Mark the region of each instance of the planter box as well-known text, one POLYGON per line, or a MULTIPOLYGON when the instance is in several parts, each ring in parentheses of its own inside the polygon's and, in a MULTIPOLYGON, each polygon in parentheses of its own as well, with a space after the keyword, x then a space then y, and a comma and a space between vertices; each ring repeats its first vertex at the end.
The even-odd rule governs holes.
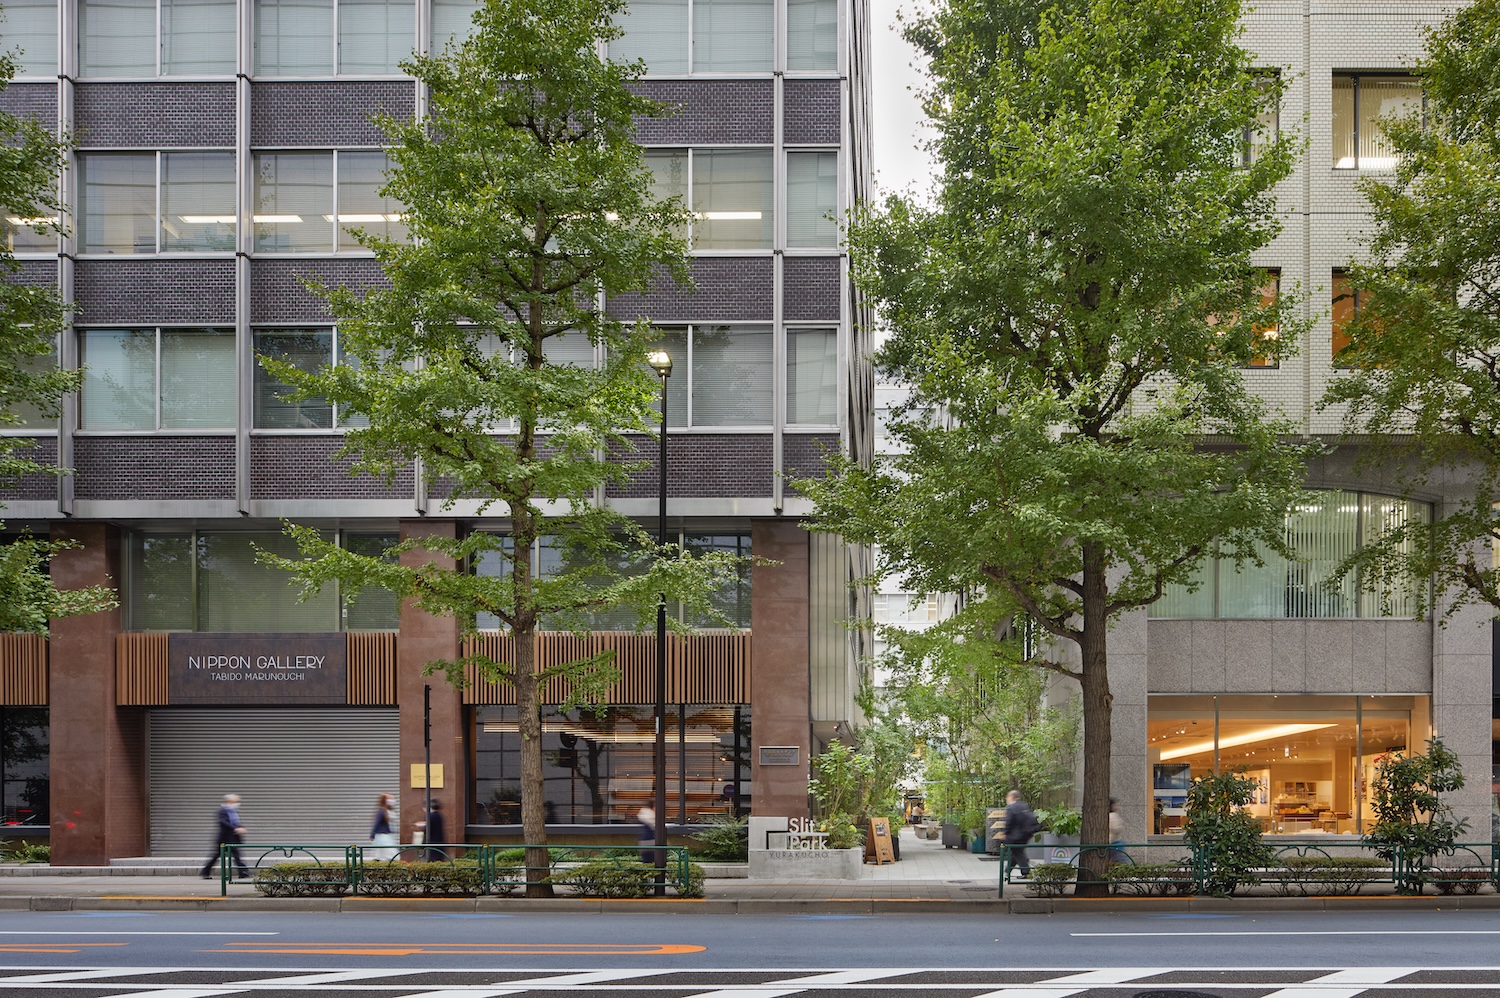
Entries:
POLYGON ((959 848, 963 846, 963 836, 956 823, 942 823, 941 828, 941 843, 946 848, 959 848))
POLYGON ((784 849, 752 850, 749 858, 748 875, 750 879, 781 880, 860 880, 865 850, 859 847, 846 849, 784 849))

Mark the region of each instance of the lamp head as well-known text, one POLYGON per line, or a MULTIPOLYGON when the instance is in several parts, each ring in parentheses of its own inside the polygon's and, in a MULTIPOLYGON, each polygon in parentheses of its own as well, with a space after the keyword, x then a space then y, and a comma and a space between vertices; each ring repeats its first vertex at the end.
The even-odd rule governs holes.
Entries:
POLYGON ((647 355, 647 362, 660 377, 665 378, 670 376, 673 364, 671 356, 665 350, 652 350, 647 355))

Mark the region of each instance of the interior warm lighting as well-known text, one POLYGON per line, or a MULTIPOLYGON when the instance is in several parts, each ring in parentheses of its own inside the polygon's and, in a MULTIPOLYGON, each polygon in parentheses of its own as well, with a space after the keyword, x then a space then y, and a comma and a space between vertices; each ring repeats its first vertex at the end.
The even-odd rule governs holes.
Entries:
MULTIPOLYGON (((398 213, 369 213, 367 214, 340 214, 337 220, 341 223, 373 223, 402 221, 402 216, 398 213)), ((333 215, 323 215, 324 221, 333 221, 333 215)))
MULTIPOLYGON (((598 743, 652 743, 655 738, 654 731, 646 730, 619 732, 604 732, 584 727, 546 723, 544 727, 544 733, 565 732, 598 743)), ((519 733, 519 727, 516 721, 483 721, 482 730, 487 733, 519 733)), ((719 736, 714 733, 688 732, 682 740, 689 744, 718 744, 719 736)), ((677 733, 668 725, 667 740, 674 743, 678 741, 677 733)))
MULTIPOLYGON (((1220 738, 1218 744, 1220 749, 1296 735, 1310 731, 1335 727, 1335 723, 1299 723, 1279 725, 1220 738)), ((1212 751, 1215 743, 1211 740, 1162 751, 1160 758, 1162 762, 1212 751)))
POLYGON ((258 224, 291 224, 304 222, 304 219, 299 215, 255 215, 252 220, 258 224))
POLYGON ((1393 170, 1397 164, 1397 158, 1389 156, 1368 156, 1358 157, 1346 156, 1339 159, 1335 164, 1335 169, 1386 170, 1393 170))
MULTIPOLYGON (((221 216, 211 215, 179 215, 179 220, 184 223, 193 225, 208 224, 234 224, 237 220, 236 216, 232 215, 221 216)), ((262 220, 257 217, 257 221, 262 220)))
POLYGON ((30 226, 50 224, 58 224, 59 218, 55 216, 49 217, 23 218, 12 216, 7 216, 6 220, 9 224, 30 226))
POLYGON ((761 220, 763 214, 759 211, 710 211, 697 214, 699 218, 707 220, 761 220))

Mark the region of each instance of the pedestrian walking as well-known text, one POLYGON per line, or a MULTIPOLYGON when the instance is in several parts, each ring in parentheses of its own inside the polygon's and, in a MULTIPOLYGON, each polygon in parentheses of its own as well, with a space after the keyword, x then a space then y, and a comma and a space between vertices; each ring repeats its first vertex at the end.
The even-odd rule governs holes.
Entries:
POLYGON ((441 811, 441 802, 433 798, 430 803, 430 809, 426 817, 424 841, 430 845, 425 854, 426 860, 430 862, 442 861, 449 858, 442 849, 431 848, 432 845, 443 845, 446 841, 446 832, 444 816, 441 811))
POLYGON ((1124 851, 1125 837, 1123 820, 1117 809, 1117 801, 1110 797, 1108 817, 1108 831, 1111 848, 1109 856, 1109 862, 1112 867, 1117 863, 1129 862, 1128 854, 1124 851))
MULTIPOLYGON (((223 845, 236 846, 243 842, 244 831, 237 808, 242 798, 238 794, 230 793, 224 796, 218 810, 216 839, 214 852, 201 870, 202 878, 209 879, 214 868, 220 861, 223 845)), ((242 859, 239 848, 230 848, 231 861, 240 879, 248 879, 249 871, 242 859)))
POLYGON ((640 827, 638 838, 641 846, 641 862, 648 865, 656 865, 656 851, 645 847, 649 845, 654 846, 656 841, 656 816, 654 810, 648 807, 642 807, 637 814, 637 821, 640 827))
POLYGON ((378 861, 389 861, 394 859, 397 853, 398 840, 392 829, 391 817, 394 799, 390 793, 381 793, 377 800, 377 805, 373 816, 370 837, 373 848, 368 850, 367 858, 378 861))
POLYGON ((1007 803, 1004 814, 1003 839, 1010 849, 1010 863, 1007 877, 1019 869, 1022 878, 1030 878, 1030 859, 1025 846, 1040 828, 1040 823, 1031 807, 1022 797, 1018 790, 1010 790, 1007 795, 1007 803))

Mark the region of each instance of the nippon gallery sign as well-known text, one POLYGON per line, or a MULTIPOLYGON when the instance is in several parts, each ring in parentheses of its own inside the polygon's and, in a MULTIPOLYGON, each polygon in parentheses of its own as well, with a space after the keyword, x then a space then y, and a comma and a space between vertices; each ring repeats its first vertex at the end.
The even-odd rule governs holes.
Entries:
POLYGON ((343 633, 283 633, 247 634, 173 633, 168 638, 168 703, 175 705, 284 704, 345 704, 347 700, 347 642, 343 633))

